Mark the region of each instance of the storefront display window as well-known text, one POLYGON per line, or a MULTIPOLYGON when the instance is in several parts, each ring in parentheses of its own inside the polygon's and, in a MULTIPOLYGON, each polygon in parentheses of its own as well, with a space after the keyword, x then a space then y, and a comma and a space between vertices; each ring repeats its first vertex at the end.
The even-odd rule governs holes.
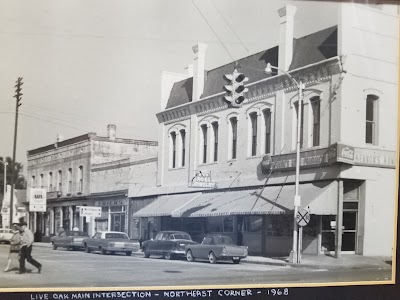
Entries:
POLYGON ((245 216, 244 229, 245 232, 261 232, 262 230, 262 225, 263 221, 262 216, 245 216))
POLYGON ((269 215, 271 216, 267 216, 266 220, 267 226, 267 236, 286 237, 294 236, 293 235, 293 216, 291 215, 269 215))
POLYGON ((216 217, 208 218, 207 221, 207 231, 210 232, 233 232, 233 216, 228 216, 224 217, 216 217))

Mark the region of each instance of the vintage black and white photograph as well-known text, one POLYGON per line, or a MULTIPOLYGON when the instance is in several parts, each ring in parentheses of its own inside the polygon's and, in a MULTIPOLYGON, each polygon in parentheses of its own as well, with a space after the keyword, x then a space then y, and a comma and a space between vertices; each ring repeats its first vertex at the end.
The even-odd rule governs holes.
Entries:
MULTIPOLYGON (((13 1, 0 0, 0 291, 103 290, 128 290, 127 298, 155 296, 150 289, 174 290, 167 297, 206 297, 209 290, 221 297, 254 296, 253 287, 267 294, 288 295, 290 287, 394 284, 398 202, 398 137, 399 5, 380 1, 188 0, 13 1)), ((96 299, 94 293, 75 297, 96 299)))

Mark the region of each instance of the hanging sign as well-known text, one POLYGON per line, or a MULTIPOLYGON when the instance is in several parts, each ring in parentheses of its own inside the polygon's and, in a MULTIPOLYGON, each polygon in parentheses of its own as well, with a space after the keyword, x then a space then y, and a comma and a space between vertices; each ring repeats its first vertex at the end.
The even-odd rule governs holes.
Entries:
POLYGON ((34 212, 45 212, 46 210, 46 189, 42 188, 31 188, 30 190, 29 207, 29 211, 34 212))

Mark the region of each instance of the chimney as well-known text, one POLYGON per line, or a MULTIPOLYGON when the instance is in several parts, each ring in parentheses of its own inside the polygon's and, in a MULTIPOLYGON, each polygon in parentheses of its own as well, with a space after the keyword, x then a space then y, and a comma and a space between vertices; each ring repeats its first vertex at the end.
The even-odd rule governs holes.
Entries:
POLYGON ((64 141, 64 136, 61 134, 57 134, 57 143, 64 141))
POLYGON ((296 7, 291 5, 286 5, 278 11, 280 18, 280 25, 279 48, 279 55, 278 68, 279 68, 285 71, 288 71, 292 61, 293 55, 293 41, 294 35, 293 37, 294 23, 294 16, 296 12, 296 7))
POLYGON ((203 43, 198 43, 197 45, 192 48, 195 55, 194 61, 193 74, 193 85, 192 102, 199 100, 204 91, 204 85, 205 79, 204 75, 205 71, 205 57, 206 53, 207 45, 203 43))
POLYGON ((193 64, 189 64, 187 68, 187 74, 189 78, 192 77, 193 77, 193 71, 194 67, 193 64))
POLYGON ((108 138, 111 140, 115 140, 116 138, 116 125, 112 124, 109 124, 107 127, 108 138))

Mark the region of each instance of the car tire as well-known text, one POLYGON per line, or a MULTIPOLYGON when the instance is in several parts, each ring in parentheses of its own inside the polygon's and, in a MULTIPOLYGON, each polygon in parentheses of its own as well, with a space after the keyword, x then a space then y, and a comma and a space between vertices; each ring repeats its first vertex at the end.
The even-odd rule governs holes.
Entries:
POLYGON ((217 263, 217 259, 214 253, 214 252, 211 251, 209 254, 209 261, 211 264, 215 264, 217 263))
POLYGON ((240 262, 240 258, 238 259, 233 259, 233 263, 235 264, 239 264, 240 262))
POLYGON ((52 250, 56 250, 57 248, 57 247, 54 243, 53 241, 52 244, 52 250))
POLYGON ((85 251, 86 253, 90 253, 91 252, 88 246, 85 244, 85 251))
POLYGON ((106 251, 107 252, 104 248, 100 247, 100 251, 102 255, 106 255, 106 251))
POLYGON ((132 254, 132 252, 131 251, 127 251, 126 254, 126 256, 131 256, 132 254))
POLYGON ((195 262, 193 261, 195 260, 191 250, 188 250, 186 254, 186 257, 187 261, 191 262, 195 262))
POLYGON ((115 251, 111 251, 110 253, 111 255, 115 255, 115 251))
POLYGON ((172 254, 168 252, 164 254, 164 258, 167 260, 172 260, 173 258, 173 254, 172 254))
POLYGON ((150 256, 150 254, 145 250, 147 249, 143 248, 144 257, 147 258, 151 257, 150 256))

